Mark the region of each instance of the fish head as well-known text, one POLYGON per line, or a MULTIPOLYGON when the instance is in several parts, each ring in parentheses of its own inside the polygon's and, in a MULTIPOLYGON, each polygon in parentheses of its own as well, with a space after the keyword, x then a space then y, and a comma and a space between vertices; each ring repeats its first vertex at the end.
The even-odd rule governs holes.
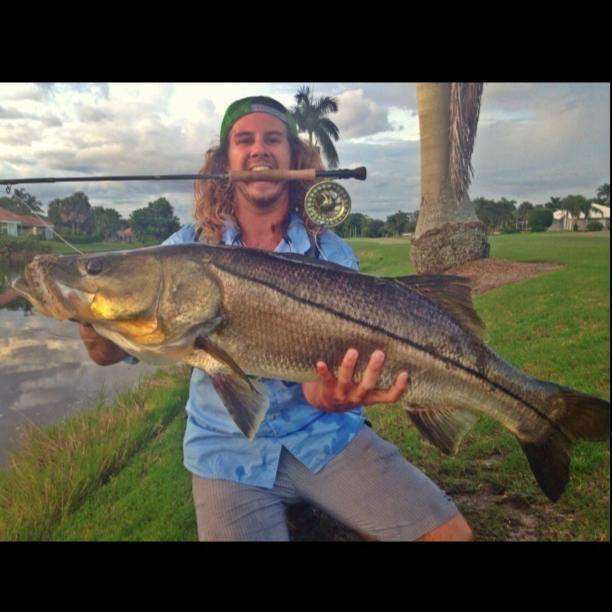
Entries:
POLYGON ((79 255, 38 255, 26 266, 24 276, 13 283, 14 289, 27 299, 43 314, 60 320, 71 319, 89 323, 105 323, 111 327, 114 322, 151 320, 155 313, 162 274, 160 262, 154 257, 145 255, 130 256, 126 252, 79 255))
POLYGON ((26 267, 24 276, 13 283, 14 289, 27 299, 41 314, 61 320, 71 319, 91 324, 100 333, 126 349, 125 338, 130 346, 156 346, 182 338, 188 331, 204 325, 215 316, 218 308, 219 296, 216 286, 207 275, 202 261, 184 256, 164 247, 128 251, 79 255, 38 255, 26 267))

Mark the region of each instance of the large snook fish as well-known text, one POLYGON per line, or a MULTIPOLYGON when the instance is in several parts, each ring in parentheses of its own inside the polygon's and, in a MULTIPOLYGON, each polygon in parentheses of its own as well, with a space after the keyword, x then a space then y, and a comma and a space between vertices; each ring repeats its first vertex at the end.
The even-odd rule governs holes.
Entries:
POLYGON ((609 438, 609 402, 528 376, 497 356, 481 339, 483 325, 472 307, 467 279, 447 276, 412 276, 385 280, 305 257, 227 247, 189 244, 83 256, 38 256, 26 268, 25 276, 13 286, 43 314, 60 319, 74 319, 92 324, 96 331, 140 359, 151 362, 184 362, 207 372, 235 423, 248 438, 255 436, 269 403, 258 376, 300 382, 316 379, 315 361, 330 363, 335 373, 348 347, 357 348, 360 355, 354 381, 359 382, 372 350, 381 349, 387 354, 379 383, 382 389, 390 386, 401 369, 409 371, 409 384, 401 400, 411 419, 426 439, 446 453, 455 454, 461 440, 481 413, 498 421, 516 436, 542 489, 551 500, 558 500, 569 479, 570 450, 577 439, 603 441, 609 438))

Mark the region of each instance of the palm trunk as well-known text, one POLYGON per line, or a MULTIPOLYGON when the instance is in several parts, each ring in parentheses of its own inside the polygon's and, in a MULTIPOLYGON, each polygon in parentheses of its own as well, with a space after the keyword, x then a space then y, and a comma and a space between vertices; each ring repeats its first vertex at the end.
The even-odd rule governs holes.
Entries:
MULTIPOLYGON (((451 134, 450 106, 451 102, 451 84, 447 83, 417 85, 421 149, 421 205, 411 249, 411 259, 418 273, 438 273, 459 264, 488 256, 489 250, 485 227, 478 219, 467 194, 469 158, 471 151, 463 151, 461 162, 465 166, 458 169, 456 158, 451 165, 452 149, 452 137, 457 138, 457 125, 453 126, 455 133, 451 134), (451 168, 457 170, 451 178, 451 168)), ((475 132, 475 125, 470 128, 475 132)))

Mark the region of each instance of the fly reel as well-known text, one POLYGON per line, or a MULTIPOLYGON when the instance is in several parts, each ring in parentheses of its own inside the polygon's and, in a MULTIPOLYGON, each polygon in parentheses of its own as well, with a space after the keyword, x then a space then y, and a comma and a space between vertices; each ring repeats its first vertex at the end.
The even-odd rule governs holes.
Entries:
POLYGON ((305 211, 310 220, 318 226, 328 228, 334 227, 343 222, 350 212, 351 206, 351 199, 349 194, 346 189, 336 182, 330 181, 322 181, 312 186, 306 194, 305 199, 305 211))

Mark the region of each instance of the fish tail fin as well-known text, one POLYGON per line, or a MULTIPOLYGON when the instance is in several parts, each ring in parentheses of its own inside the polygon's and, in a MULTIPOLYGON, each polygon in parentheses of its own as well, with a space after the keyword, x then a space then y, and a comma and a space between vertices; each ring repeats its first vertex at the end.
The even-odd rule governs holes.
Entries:
POLYGON ((573 445, 577 440, 602 441, 609 439, 610 431, 610 405, 608 401, 567 388, 546 383, 554 388, 547 398, 542 408, 549 420, 549 425, 537 439, 519 439, 535 478, 545 494, 553 501, 557 501, 565 490, 569 477, 570 456, 573 445))

